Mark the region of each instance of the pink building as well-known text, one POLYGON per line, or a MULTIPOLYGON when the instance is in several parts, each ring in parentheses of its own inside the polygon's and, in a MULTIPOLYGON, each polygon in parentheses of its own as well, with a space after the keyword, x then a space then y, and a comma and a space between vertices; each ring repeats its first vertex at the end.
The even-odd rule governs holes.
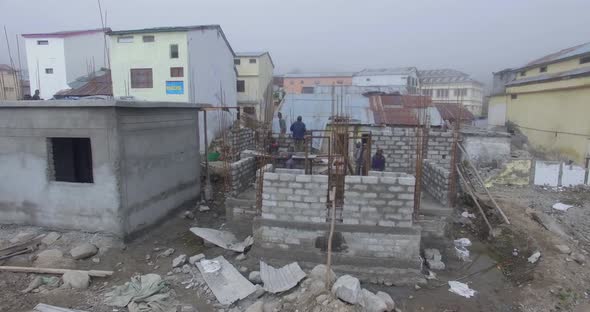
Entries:
POLYGON ((314 93, 314 86, 339 85, 352 85, 352 77, 353 73, 301 73, 299 74, 285 74, 283 77, 283 87, 286 93, 294 93, 298 94, 305 93, 314 93))

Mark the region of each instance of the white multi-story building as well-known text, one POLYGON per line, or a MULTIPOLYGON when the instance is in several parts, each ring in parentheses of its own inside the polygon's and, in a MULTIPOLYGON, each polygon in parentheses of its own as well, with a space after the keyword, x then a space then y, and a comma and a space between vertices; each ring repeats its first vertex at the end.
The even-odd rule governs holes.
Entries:
POLYGON ((76 79, 108 66, 106 41, 104 35, 105 30, 101 29, 67 31, 48 33, 24 34, 27 60, 30 82, 30 87, 32 94, 38 89, 42 98, 50 100, 58 91, 69 88, 68 84, 76 79))
POLYGON ((434 70, 422 70, 418 71, 423 94, 431 96, 434 104, 453 103, 461 103, 475 116, 481 116, 483 105, 483 84, 471 78, 468 74, 452 69, 436 69, 434 70))
POLYGON ((238 73, 237 86, 238 105, 243 108, 246 113, 253 114, 258 120, 263 121, 272 119, 273 111, 273 76, 274 64, 270 55, 268 52, 238 52, 234 61, 238 73))
POLYGON ((420 86, 420 82, 418 78, 417 69, 414 67, 404 67, 402 68, 365 69, 354 74, 352 80, 352 85, 356 86, 371 87, 394 86, 399 87, 401 93, 406 94, 416 94, 420 86))

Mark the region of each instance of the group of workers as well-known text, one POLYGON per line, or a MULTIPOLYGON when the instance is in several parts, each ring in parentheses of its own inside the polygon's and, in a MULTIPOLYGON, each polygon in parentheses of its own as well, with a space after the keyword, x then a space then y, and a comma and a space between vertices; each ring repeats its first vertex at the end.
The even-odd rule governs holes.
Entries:
MULTIPOLYGON (((306 126, 302 120, 302 116, 298 116, 296 121, 290 126, 290 130, 295 143, 295 149, 300 152, 303 148, 306 130, 306 126)), ((365 142, 357 142, 355 148, 355 153, 354 155, 356 168, 356 174, 359 175, 364 172, 365 160, 367 150, 365 142)), ((371 163, 371 170, 378 171, 385 171, 385 159, 382 149, 378 148, 375 154, 373 155, 371 163)), ((285 137, 287 130, 286 122, 281 113, 279 111, 277 115, 280 129, 280 137, 285 137)), ((289 158, 292 167, 293 163, 292 157, 289 158)))

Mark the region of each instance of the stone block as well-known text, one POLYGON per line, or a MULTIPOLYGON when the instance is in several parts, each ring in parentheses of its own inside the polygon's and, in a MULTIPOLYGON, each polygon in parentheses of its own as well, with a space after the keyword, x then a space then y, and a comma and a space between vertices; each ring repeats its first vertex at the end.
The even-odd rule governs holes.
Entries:
POLYGON ((311 175, 297 175, 295 178, 295 180, 296 182, 305 183, 311 182, 311 175))

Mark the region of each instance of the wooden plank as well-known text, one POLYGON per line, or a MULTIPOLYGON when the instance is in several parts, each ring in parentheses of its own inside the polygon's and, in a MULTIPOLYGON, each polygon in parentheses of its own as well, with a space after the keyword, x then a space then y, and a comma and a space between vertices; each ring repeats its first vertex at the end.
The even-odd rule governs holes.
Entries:
POLYGON ((90 271, 82 270, 61 269, 49 268, 23 267, 12 266, 0 266, 0 271, 4 271, 22 273, 28 273, 51 274, 64 274, 67 272, 75 271, 86 272, 89 276, 96 277, 102 277, 111 276, 113 273, 113 271, 89 270, 90 271))
POLYGON ((34 308, 32 312, 87 312, 87 311, 68 309, 49 305, 41 303, 34 308))

